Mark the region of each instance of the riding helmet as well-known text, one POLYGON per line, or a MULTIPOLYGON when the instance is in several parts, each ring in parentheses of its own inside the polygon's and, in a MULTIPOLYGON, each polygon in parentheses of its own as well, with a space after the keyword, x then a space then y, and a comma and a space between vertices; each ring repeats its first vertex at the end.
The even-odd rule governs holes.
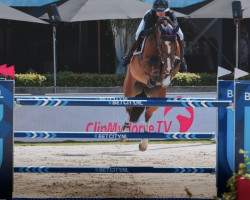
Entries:
POLYGON ((165 12, 169 10, 168 1, 169 0, 155 0, 153 3, 152 11, 153 10, 157 12, 165 12))

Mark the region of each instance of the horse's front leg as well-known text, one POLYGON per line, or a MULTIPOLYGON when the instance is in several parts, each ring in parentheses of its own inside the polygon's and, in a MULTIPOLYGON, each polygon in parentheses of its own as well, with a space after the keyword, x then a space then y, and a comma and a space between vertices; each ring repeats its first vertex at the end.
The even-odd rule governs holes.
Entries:
MULTIPOLYGON (((145 128, 145 132, 149 132, 150 119, 155 111, 159 108, 157 107, 149 107, 146 109, 145 116, 145 123, 146 121, 145 128)), ((145 151, 147 149, 148 145, 148 140, 149 139, 146 138, 142 139, 142 140, 139 145, 139 150, 141 151, 145 151)), ((161 88, 160 92, 151 96, 152 97, 162 97, 162 98, 166 97, 167 92, 167 88, 165 87, 161 87, 161 88)))
MULTIPOLYGON (((154 111, 155 112, 158 108, 156 107, 149 107, 146 109, 145 116, 145 123, 146 121, 145 128, 145 132, 149 132, 150 119, 152 116, 154 111)), ((149 139, 145 138, 144 139, 143 138, 139 144, 139 150, 141 151, 145 151, 147 149, 148 145, 148 140, 149 139)))

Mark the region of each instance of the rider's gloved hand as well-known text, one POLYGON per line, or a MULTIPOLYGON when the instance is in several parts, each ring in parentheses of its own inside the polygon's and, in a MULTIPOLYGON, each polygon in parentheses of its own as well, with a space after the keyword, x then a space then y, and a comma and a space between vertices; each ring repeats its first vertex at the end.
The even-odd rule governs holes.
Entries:
POLYGON ((164 24, 164 18, 159 18, 158 20, 158 24, 164 24))
POLYGON ((148 29, 143 31, 143 36, 145 36, 143 37, 148 36, 154 32, 157 26, 157 24, 154 25, 154 26, 148 29))

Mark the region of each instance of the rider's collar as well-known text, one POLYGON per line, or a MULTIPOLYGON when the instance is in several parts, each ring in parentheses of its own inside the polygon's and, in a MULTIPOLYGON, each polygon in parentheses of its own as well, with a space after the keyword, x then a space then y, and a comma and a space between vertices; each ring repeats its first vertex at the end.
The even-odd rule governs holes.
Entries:
POLYGON ((168 12, 170 9, 171 8, 166 8, 168 9, 164 10, 164 12, 168 12))

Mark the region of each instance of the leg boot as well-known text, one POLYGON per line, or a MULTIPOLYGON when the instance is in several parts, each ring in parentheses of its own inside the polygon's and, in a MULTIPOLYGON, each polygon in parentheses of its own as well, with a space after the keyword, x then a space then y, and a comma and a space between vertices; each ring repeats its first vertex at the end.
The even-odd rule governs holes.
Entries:
POLYGON ((179 44, 181 45, 179 45, 180 47, 180 59, 183 60, 184 56, 184 40, 181 40, 179 44))
POLYGON ((181 40, 180 43, 180 56, 181 62, 180 71, 183 72, 187 72, 187 67, 184 56, 184 40, 181 40))
POLYGON ((133 53, 137 48, 137 41, 134 41, 131 46, 128 53, 126 54, 122 57, 122 65, 125 67, 129 64, 131 59, 133 55, 133 53))

